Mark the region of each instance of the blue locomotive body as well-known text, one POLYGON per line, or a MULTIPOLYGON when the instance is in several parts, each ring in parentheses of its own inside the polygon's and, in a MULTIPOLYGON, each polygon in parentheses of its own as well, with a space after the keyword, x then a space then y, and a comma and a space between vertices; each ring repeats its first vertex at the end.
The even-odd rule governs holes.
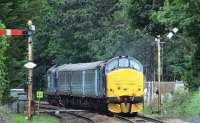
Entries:
POLYGON ((103 97, 104 94, 105 96, 105 87, 104 89, 102 78, 99 74, 103 73, 101 71, 101 65, 104 63, 101 61, 97 61, 99 62, 88 63, 70 64, 58 66, 59 67, 54 66, 48 70, 48 93, 55 93, 59 95, 71 95, 79 97, 103 97))

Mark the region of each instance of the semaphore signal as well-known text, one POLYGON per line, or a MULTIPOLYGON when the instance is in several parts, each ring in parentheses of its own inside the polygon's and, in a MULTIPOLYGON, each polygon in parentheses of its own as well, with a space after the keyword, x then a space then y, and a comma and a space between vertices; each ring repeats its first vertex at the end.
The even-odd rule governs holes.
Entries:
POLYGON ((25 30, 21 29, 0 29, 0 36, 2 35, 19 36, 27 36, 28 38, 28 63, 27 63, 23 66, 26 67, 28 70, 28 83, 27 81, 28 85, 28 101, 27 106, 28 104, 27 113, 27 117, 30 121, 32 114, 32 80, 33 72, 33 68, 36 67, 36 64, 32 62, 32 36, 35 31, 35 25, 33 25, 31 20, 29 20, 27 24, 27 26, 25 30))
POLYGON ((27 36, 31 36, 35 30, 35 26, 33 25, 29 25, 31 26, 28 26, 26 30, 20 29, 0 29, 0 35, 8 35, 13 36, 11 35, 16 36, 23 36, 23 35, 27 36))
POLYGON ((0 35, 12 35, 19 36, 27 34, 26 33, 26 31, 21 29, 0 29, 0 35))

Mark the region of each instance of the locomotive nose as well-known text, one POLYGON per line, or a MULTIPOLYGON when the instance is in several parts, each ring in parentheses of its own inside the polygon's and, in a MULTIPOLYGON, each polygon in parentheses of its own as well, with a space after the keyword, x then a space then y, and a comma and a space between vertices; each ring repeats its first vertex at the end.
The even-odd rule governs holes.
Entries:
POLYGON ((137 91, 139 90, 143 90, 140 88, 143 88, 143 81, 142 74, 139 73, 139 72, 131 70, 132 69, 119 69, 121 70, 116 70, 111 72, 107 74, 106 79, 107 77, 107 91, 108 96, 114 97, 119 96, 128 96, 141 95, 142 93, 142 91, 137 91))
MULTIPOLYGON (((130 111, 132 112, 136 112, 142 109, 142 104, 135 106, 135 100, 137 100, 137 98, 143 97, 143 91, 137 91, 139 90, 143 90, 140 88, 143 88, 143 74, 139 72, 132 69, 120 69, 111 72, 106 75, 107 89, 107 96, 109 101, 108 108, 110 111, 115 112, 122 112, 126 113, 130 111)), ((143 100, 139 100, 139 103, 143 102, 141 101, 143 100)))

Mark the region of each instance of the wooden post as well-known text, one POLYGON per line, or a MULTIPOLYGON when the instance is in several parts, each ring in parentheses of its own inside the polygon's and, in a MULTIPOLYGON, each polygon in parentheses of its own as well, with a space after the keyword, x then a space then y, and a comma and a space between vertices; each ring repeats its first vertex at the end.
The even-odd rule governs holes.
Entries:
POLYGON ((161 90, 160 85, 161 71, 160 72, 161 68, 160 70, 161 66, 160 53, 160 35, 158 35, 157 38, 157 42, 158 56, 158 68, 157 73, 158 71, 158 113, 162 112, 161 111, 161 90))
POLYGON ((39 115, 40 103, 40 99, 39 97, 38 108, 38 113, 39 115))
MULTIPOLYGON (((32 78, 33 72, 31 68, 29 68, 28 71, 28 110, 27 108, 28 112, 27 110, 28 119, 30 120, 32 115, 32 78)), ((28 61, 31 62, 32 62, 32 36, 29 36, 28 39, 28 61)))

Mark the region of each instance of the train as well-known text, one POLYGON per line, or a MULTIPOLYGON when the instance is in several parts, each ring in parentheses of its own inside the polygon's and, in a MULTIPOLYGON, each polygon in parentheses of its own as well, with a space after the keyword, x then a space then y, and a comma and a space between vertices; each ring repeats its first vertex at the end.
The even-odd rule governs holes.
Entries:
POLYGON ((85 109, 104 110, 114 114, 122 113, 127 114, 134 114, 142 110, 144 105, 144 80, 143 67, 141 63, 133 57, 127 56, 118 56, 106 60, 87 63, 67 64, 55 65, 48 69, 47 74, 47 97, 50 104, 58 104, 62 105, 66 107, 76 107, 85 109))

